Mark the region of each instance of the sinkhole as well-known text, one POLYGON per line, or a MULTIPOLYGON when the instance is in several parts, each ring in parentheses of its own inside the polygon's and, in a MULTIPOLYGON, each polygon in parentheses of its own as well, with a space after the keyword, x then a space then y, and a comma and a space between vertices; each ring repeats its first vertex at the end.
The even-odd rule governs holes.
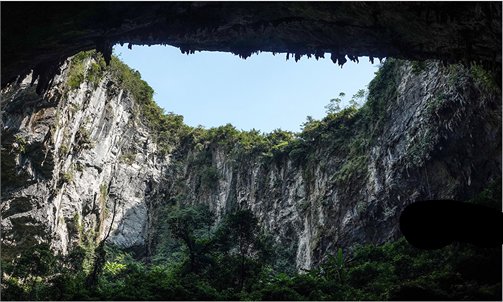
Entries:
MULTIPOLYGON (((250 57, 245 60, 230 53, 205 51, 187 55, 182 54, 178 48, 169 46, 136 46, 131 50, 125 46, 115 45, 114 54, 130 67, 140 72, 141 76, 155 91, 154 101, 167 112, 171 112, 184 117, 184 123, 192 127, 202 126, 207 129, 231 124, 238 130, 249 131, 255 129, 267 134, 276 129, 298 133, 307 117, 319 120, 326 116, 327 106, 331 99, 341 99, 340 108, 349 106, 354 95, 366 87, 375 76, 380 64, 378 60, 372 64, 367 57, 361 57, 359 63, 347 62, 342 68, 330 61, 330 54, 325 54, 325 58, 303 57, 297 62, 292 56, 288 61, 285 53, 275 54, 264 52, 250 57)), ((358 100, 361 104, 365 99, 360 97, 358 100)))

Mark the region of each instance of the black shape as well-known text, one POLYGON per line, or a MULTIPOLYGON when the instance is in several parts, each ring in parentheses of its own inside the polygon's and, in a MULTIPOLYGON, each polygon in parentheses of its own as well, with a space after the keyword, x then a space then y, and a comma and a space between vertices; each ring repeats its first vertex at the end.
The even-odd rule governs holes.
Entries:
POLYGON ((400 229, 409 243, 417 248, 429 250, 442 248, 455 241, 469 243, 486 248, 499 247, 503 242, 503 213, 497 210, 481 205, 474 204, 450 200, 428 200, 426 201, 418 201, 406 207, 400 217, 400 229))

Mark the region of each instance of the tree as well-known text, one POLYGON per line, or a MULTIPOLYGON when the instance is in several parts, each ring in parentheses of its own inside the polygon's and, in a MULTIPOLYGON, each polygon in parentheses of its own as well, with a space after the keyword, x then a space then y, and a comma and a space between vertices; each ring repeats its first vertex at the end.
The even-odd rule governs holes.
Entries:
POLYGON ((215 220, 215 214, 209 209, 208 205, 202 204, 196 206, 191 206, 179 208, 173 206, 171 212, 168 216, 167 222, 169 231, 172 237, 183 241, 188 250, 189 264, 189 272, 197 272, 201 270, 203 265, 208 262, 207 254, 211 252, 210 248, 214 245, 216 237, 213 235, 212 226, 215 220))
MULTIPOLYGON (((6 283, 6 288, 2 288, 2 294, 6 294, 4 299, 23 300, 41 300, 41 291, 43 282, 49 280, 52 275, 57 271, 56 260, 54 253, 49 247, 49 243, 41 243, 30 248, 21 257, 14 259, 13 264, 8 266, 2 273, 2 283, 6 283), (5 281, 3 274, 8 273, 10 275, 5 281)), ((7 265, 3 265, 2 269, 7 265)))
POLYGON ((239 265, 239 270, 238 283, 239 289, 242 289, 246 278, 247 278, 247 270, 252 270, 261 267, 266 257, 266 249, 260 237, 260 229, 257 218, 253 214, 251 211, 244 210, 240 210, 228 216, 226 220, 224 229, 228 235, 226 236, 231 243, 231 251, 235 249, 240 260, 239 265))
POLYGON ((85 274, 82 268, 82 263, 85 256, 85 250, 80 248, 66 255, 54 255, 54 251, 51 250, 48 243, 42 243, 32 247, 24 252, 20 257, 14 259, 12 263, 6 263, 2 262, 2 300, 82 300, 87 299, 86 294, 87 290, 84 288, 85 274))
POLYGON ((337 257, 334 256, 336 255, 331 255, 327 253, 326 253, 329 257, 329 258, 324 269, 326 277, 330 275, 334 275, 336 273, 341 284, 345 284, 344 283, 347 278, 347 274, 345 266, 346 262, 343 258, 342 250, 340 247, 338 250, 337 257))
POLYGON ((365 102, 366 98, 366 93, 365 89, 360 89, 353 95, 351 100, 349 102, 350 108, 358 109, 362 107, 365 102))
POLYGON ((344 92, 340 92, 339 94, 339 98, 337 98, 331 99, 329 104, 324 107, 326 109, 326 113, 329 114, 337 113, 340 112, 341 109, 340 104, 345 96, 345 94, 344 92))

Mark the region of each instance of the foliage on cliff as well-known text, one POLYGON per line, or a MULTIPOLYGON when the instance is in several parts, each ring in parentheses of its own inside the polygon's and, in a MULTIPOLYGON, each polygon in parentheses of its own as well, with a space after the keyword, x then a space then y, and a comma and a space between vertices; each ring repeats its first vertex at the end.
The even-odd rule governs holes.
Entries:
MULTIPOLYGON (((413 248, 404 239, 378 247, 370 245, 357 249, 353 259, 346 259, 341 252, 336 255, 326 255, 326 262, 311 270, 300 274, 295 271, 296 247, 272 241, 265 231, 258 228, 256 218, 247 211, 230 212, 217 223, 213 213, 203 206, 190 206, 194 202, 183 190, 184 176, 170 180, 182 188, 163 202, 164 208, 160 210, 156 254, 149 264, 135 261, 130 254, 107 248, 106 259, 100 256, 94 235, 68 256, 56 255, 45 245, 36 246, 11 263, 2 263, 2 292, 4 300, 206 300, 332 300, 446 299, 465 300, 501 299, 501 249, 483 249, 457 243, 437 251, 423 251, 413 248)), ((258 163, 265 167, 284 164, 288 160, 303 169, 305 180, 314 179, 313 167, 320 165, 335 153, 347 161, 333 176, 333 182, 349 185, 356 176, 364 175, 368 151, 386 121, 386 104, 397 95, 398 67, 404 62, 390 58, 382 65, 374 80, 369 85, 368 101, 361 108, 351 107, 331 111, 320 121, 308 118, 300 134, 279 130, 264 135, 257 131, 239 131, 230 125, 207 129, 189 127, 183 124, 183 118, 172 113, 166 114, 153 101, 153 90, 141 79, 141 75, 114 58, 108 68, 103 65, 98 54, 78 54, 72 63, 67 92, 87 81, 95 85, 101 84, 125 88, 138 104, 138 118, 148 125, 162 152, 168 153, 182 149, 191 151, 187 162, 196 167, 198 188, 211 191, 222 175, 213 161, 217 149, 224 150, 227 161, 234 164, 258 163), (90 55, 97 62, 88 70, 82 67, 90 55), (111 81, 98 80, 108 74, 111 81)), ((501 204, 500 180, 471 202, 488 205, 501 204)), ((467 77, 452 66, 450 79, 451 85, 458 85, 467 77)), ((122 157, 127 162, 134 162, 134 153, 122 157)), ((480 85, 484 88, 484 74, 479 72, 480 85)), ((82 131, 81 140, 86 143, 89 137, 82 131)), ((77 215, 75 221, 80 233, 82 227, 77 215)), ((266 177, 257 179, 263 185, 266 177)), ((103 197, 106 190, 100 187, 103 197)))
POLYGON ((164 109, 161 108, 153 101, 154 91, 141 77, 140 72, 129 67, 118 58, 113 55, 109 66, 107 66, 101 53, 92 50, 78 53, 72 58, 68 78, 63 95, 65 99, 68 93, 77 89, 85 82, 95 89, 99 84, 106 85, 110 91, 115 87, 123 89, 134 99, 137 105, 136 118, 140 118, 152 131, 153 136, 160 148, 160 152, 164 154, 170 153, 174 147, 178 146, 182 137, 184 137, 191 128, 183 123, 183 116, 175 114, 172 112, 165 113, 164 109), (102 83, 103 79, 108 76, 110 81, 102 83))
MULTIPOLYGON (((300 133, 295 133, 278 129, 268 133, 262 133, 254 129, 250 131, 240 131, 230 124, 209 129, 199 128, 187 128, 186 136, 180 139, 179 152, 174 153, 172 166, 175 173, 169 178, 172 185, 172 195, 186 194, 193 197, 213 191, 217 186, 222 172, 217 169, 258 170, 259 177, 255 177, 256 184, 252 194, 259 199, 268 198, 264 194, 266 184, 270 182, 268 177, 272 172, 290 164, 302 173, 302 177, 306 184, 306 194, 310 195, 318 168, 327 168, 330 174, 330 182, 346 190, 351 182, 366 175, 369 149, 376 143, 375 139, 382 133, 385 123, 387 106, 396 96, 399 80, 400 67, 405 62, 389 58, 382 64, 373 81, 369 84, 368 93, 363 90, 353 97, 352 105, 342 109, 333 107, 323 119, 318 120, 308 117, 300 133), (195 186, 189 187, 185 181, 188 173, 195 173, 195 186), (225 165, 216 166, 216 155, 225 155, 225 165), (341 159, 342 164, 334 164, 333 158, 341 159), (183 163, 188 169, 176 168, 183 163)), ((276 182, 276 186, 281 187, 281 183, 276 182)), ((316 199, 320 196, 308 196, 316 199)))
POLYGON ((326 146, 339 150, 351 149, 355 153, 355 147, 349 147, 352 143, 356 146, 367 145, 375 133, 369 131, 375 131, 384 118, 384 106, 386 99, 390 99, 396 91, 397 79, 397 68, 403 61, 389 59, 383 64, 374 80, 369 85, 368 101, 360 110, 354 106, 350 106, 341 110, 332 111, 320 121, 309 118, 303 125, 303 130, 299 133, 294 133, 278 129, 270 133, 261 133, 255 130, 247 131, 240 131, 230 124, 209 129, 189 127, 183 123, 183 116, 171 112, 167 113, 153 101, 154 91, 141 77, 140 72, 129 67, 118 58, 113 55, 110 65, 106 66, 102 55, 94 51, 77 53, 72 60, 67 85, 67 91, 74 90, 80 87, 83 82, 87 82, 96 87, 105 75, 109 75, 112 82, 104 83, 125 89, 134 99, 138 105, 138 115, 152 129, 152 133, 159 145, 162 152, 169 153, 181 146, 182 142, 191 146, 197 150, 202 150, 212 144, 227 145, 232 156, 243 159, 255 155, 265 162, 278 162, 285 158, 289 158, 303 162, 309 161, 307 157, 313 150, 321 145, 326 146), (347 139, 359 133, 364 133, 356 138, 357 143, 347 139))
POLYGON ((331 110, 326 117, 321 120, 315 120, 310 117, 303 124, 303 130, 299 133, 293 133, 279 129, 267 134, 262 134, 258 131, 254 130, 248 132, 235 129, 231 124, 207 130, 200 129, 191 133, 190 137, 196 149, 200 150, 210 145, 211 143, 228 146, 230 156, 237 160, 255 155, 264 163, 279 162, 283 159, 289 158, 303 164, 309 161, 309 156, 313 154, 316 149, 323 147, 332 152, 343 152, 353 155, 360 152, 362 148, 368 146, 384 121, 385 115, 385 103, 395 96, 398 82, 398 67, 403 61, 392 59, 388 59, 382 66, 376 76, 369 85, 368 100, 361 108, 350 106, 341 110, 331 110))
MULTIPOLYGON (((327 106, 327 116, 320 120, 315 120, 308 116, 299 134, 277 129, 270 133, 262 133, 256 130, 240 131, 230 124, 209 129, 189 127, 183 123, 183 116, 171 112, 167 113, 153 101, 154 91, 141 77, 139 71, 130 68, 114 55, 109 67, 105 66, 102 55, 94 51, 78 53, 73 59, 67 86, 73 89, 80 86, 81 81, 87 81, 96 86, 105 74, 109 74, 117 86, 125 89, 135 100, 138 105, 137 116, 148 125, 161 153, 168 154, 178 149, 211 152, 213 146, 225 147, 229 160, 239 162, 250 160, 268 165, 274 163, 279 165, 289 158, 304 169, 304 176, 309 180, 312 176, 310 170, 315 164, 327 161, 329 156, 335 154, 346 159, 346 165, 333 175, 333 181, 340 184, 352 178, 365 174, 368 151, 384 127, 388 103, 396 98, 399 81, 399 67, 403 65, 404 61, 391 58, 386 59, 379 69, 374 79, 369 83, 367 93, 362 89, 357 97, 364 101, 362 106, 349 106, 345 108, 335 108, 333 102, 327 106), (91 58, 90 67, 83 68, 87 58, 91 58), (318 150, 324 150, 324 154, 319 154, 318 150)), ((490 92, 497 92, 499 88, 492 82, 492 76, 475 62, 469 70, 453 64, 445 70, 448 74, 448 82, 452 85, 459 85, 470 77, 480 89, 490 92)), ((426 68, 427 62, 411 62, 413 72, 418 75, 426 68)), ((210 166, 200 166, 204 169, 210 166)))
MULTIPOLYGON (((169 234, 182 246, 179 260, 163 264, 149 265, 135 261, 130 255, 113 248, 107 248, 105 267, 99 275, 97 284, 93 286, 86 284, 92 263, 86 263, 86 249, 79 248, 66 256, 56 255, 44 244, 34 247, 12 263, 2 263, 2 300, 9 300, 415 300, 501 300, 501 248, 481 248, 467 244, 454 243, 442 249, 429 251, 415 248, 404 239, 381 246, 369 245, 358 248, 353 258, 348 260, 340 251, 337 255, 327 255, 327 261, 322 265, 304 273, 282 273, 274 270, 274 246, 257 226, 255 218, 248 211, 239 211, 229 215, 215 227, 211 211, 202 205, 168 209, 169 234)), ((501 178, 498 178, 488 189, 469 202, 500 207, 501 193, 501 178)))

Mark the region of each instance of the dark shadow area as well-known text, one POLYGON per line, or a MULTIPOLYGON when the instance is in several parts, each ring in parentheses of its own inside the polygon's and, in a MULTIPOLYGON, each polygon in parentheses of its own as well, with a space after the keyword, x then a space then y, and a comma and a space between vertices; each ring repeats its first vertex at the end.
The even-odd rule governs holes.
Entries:
POLYGON ((469 243, 482 247, 492 248, 500 246, 503 242, 503 212, 485 206, 450 200, 428 200, 414 203, 405 208, 400 217, 400 229, 409 243, 418 248, 431 250, 442 248, 455 241, 469 243))
POLYGON ((479 62, 488 70, 492 70, 497 76, 496 83, 501 84, 501 2, 306 2, 57 2, 16 2, 2 3, 2 87, 33 70, 35 78, 39 77, 38 94, 47 89, 63 60, 81 51, 96 49, 103 54, 106 61, 110 61, 112 49, 115 44, 144 45, 173 45, 188 54, 198 50, 231 52, 244 58, 261 51, 292 54, 296 60, 304 56, 324 57, 325 53, 331 53, 332 62, 342 65, 348 60, 357 62, 360 55, 380 58, 389 57, 413 60, 439 59, 449 63, 462 62, 466 65, 473 61, 479 62))

